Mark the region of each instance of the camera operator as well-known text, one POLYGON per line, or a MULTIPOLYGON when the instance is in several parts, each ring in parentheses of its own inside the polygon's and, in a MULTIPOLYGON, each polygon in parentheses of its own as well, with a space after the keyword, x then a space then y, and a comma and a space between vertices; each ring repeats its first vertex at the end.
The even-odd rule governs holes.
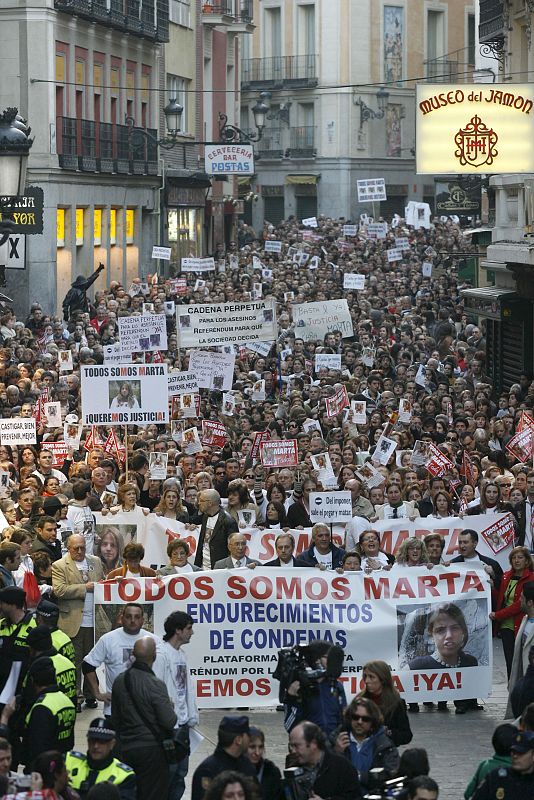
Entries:
POLYGON ((283 771, 287 797, 306 797, 310 800, 360 800, 362 796, 357 772, 346 758, 335 754, 327 748, 327 738, 317 725, 305 720, 292 729, 289 738, 289 747, 293 760, 299 767, 283 771))
POLYGON ((347 705, 343 684, 334 677, 329 677, 334 673, 340 675, 344 653, 340 648, 322 640, 317 640, 301 650, 309 670, 318 670, 321 674, 310 682, 306 677, 306 673, 302 674, 300 679, 294 680, 289 684, 283 700, 285 713, 284 726, 289 733, 303 719, 315 724, 329 737, 342 723, 344 709, 347 705), (332 670, 332 656, 336 661, 336 669, 332 670))

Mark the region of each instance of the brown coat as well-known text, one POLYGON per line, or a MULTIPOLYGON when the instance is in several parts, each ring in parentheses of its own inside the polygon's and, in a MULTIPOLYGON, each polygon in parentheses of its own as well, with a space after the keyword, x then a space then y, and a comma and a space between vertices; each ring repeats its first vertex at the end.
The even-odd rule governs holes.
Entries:
MULTIPOLYGON (((57 599, 59 610, 59 616, 58 627, 72 639, 79 631, 82 621, 83 609, 86 593, 85 583, 82 575, 71 556, 68 554, 52 564, 52 582, 53 592, 57 599)), ((96 583, 104 579, 102 563, 98 557, 86 556, 89 567, 89 580, 96 583)))

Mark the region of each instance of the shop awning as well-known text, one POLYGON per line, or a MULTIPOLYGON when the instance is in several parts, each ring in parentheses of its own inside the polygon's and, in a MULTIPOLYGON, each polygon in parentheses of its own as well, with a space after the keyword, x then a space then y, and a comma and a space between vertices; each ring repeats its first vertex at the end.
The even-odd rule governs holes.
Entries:
POLYGON ((295 174, 293 175, 289 174, 285 176, 285 184, 288 185, 304 185, 302 184, 315 185, 318 181, 321 175, 305 174, 295 174))
POLYGON ((238 176, 237 181, 238 186, 245 186, 250 185, 252 178, 251 176, 238 176))
POLYGON ((514 297, 518 297, 516 289, 499 288, 493 287, 481 287, 479 288, 474 288, 461 290, 461 294, 466 297, 489 301, 498 301, 505 298, 508 299, 513 299, 514 297))

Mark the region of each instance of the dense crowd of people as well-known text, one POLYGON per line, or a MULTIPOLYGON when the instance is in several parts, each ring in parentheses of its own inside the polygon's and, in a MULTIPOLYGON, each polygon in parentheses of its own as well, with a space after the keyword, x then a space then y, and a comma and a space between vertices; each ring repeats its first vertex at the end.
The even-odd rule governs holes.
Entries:
MULTIPOLYGON (((267 223, 259 236, 241 223, 238 238, 216 261, 216 272, 165 280, 154 275, 125 286, 112 280, 106 288, 102 264, 90 279, 78 278, 63 303, 64 320, 34 302, 24 320, 6 306, 0 317, 0 413, 3 418, 36 418, 36 443, 13 447, 0 441, 0 796, 14 791, 16 767, 35 773, 20 797, 80 798, 110 797, 178 800, 184 793, 189 754, 188 731, 199 722, 195 695, 182 647, 191 639, 193 620, 180 610, 166 620, 163 640, 144 628, 143 608, 132 602, 123 607, 118 626, 95 642, 94 585, 103 578, 152 577, 210 569, 258 568, 246 552, 251 530, 275 529, 275 557, 266 568, 308 567, 341 572, 449 564, 440 532, 406 539, 396 553, 385 552, 376 525, 380 520, 457 517, 462 530, 455 559, 489 572, 492 588, 491 622, 503 645, 511 690, 511 717, 523 717, 520 726, 495 731, 495 756, 476 772, 465 798, 525 798, 534 786, 534 594, 534 476, 531 453, 516 446, 516 434, 534 424, 534 382, 527 371, 499 394, 488 380, 483 325, 464 312, 457 258, 474 248, 458 226, 447 218, 415 230, 397 218, 378 239, 363 219, 357 236, 344 236, 345 221, 320 217, 312 230, 292 218, 275 227, 267 223), (145 313, 166 314, 168 350, 133 354, 132 363, 167 363, 169 371, 187 371, 191 354, 178 346, 175 312, 181 305, 249 301, 260 298, 276 300, 278 340, 253 348, 238 340, 231 392, 201 389, 196 417, 172 404, 172 424, 117 428, 110 446, 110 429, 82 426, 80 366, 104 364, 106 348, 119 342, 118 318, 145 313), (139 512, 176 520, 199 533, 195 554, 183 538, 169 542, 167 566, 146 564, 143 544, 127 539, 113 522, 115 512, 139 512), (332 488, 351 492, 353 518, 337 545, 327 524, 311 524, 309 493, 332 488), (319 340, 304 334, 293 319, 297 304, 346 299, 353 331, 333 325, 319 340), (509 514, 509 570, 477 550, 478 536, 468 517, 482 514, 509 514), (297 440, 298 466, 266 468, 254 449, 260 432, 269 440, 297 440), (202 420, 223 423, 227 443, 190 453, 182 437, 184 427, 201 429, 202 420), (87 754, 73 750, 76 714, 84 707, 96 710, 100 701, 105 707, 89 726, 87 754), (151 476, 152 454, 166 454, 166 479, 151 476), (295 531, 312 528, 308 550, 295 552, 295 531), (348 405, 332 415, 328 402, 344 387, 348 405), (48 403, 58 403, 62 424, 52 427, 47 417, 48 403), (79 445, 64 446, 65 426, 80 430, 79 445), (343 288, 347 274, 364 276, 363 289, 343 288), (94 512, 103 512, 110 526, 96 535, 94 512), (387 259, 398 239, 405 240, 401 261, 387 259), (336 366, 317 366, 316 356, 338 356, 336 366), (444 459, 433 475, 427 468, 437 451, 444 459), (100 688, 95 670, 105 666, 107 690, 100 688), (379 455, 384 440, 395 443, 386 458, 379 455), (280 253, 265 250, 266 242, 280 242, 280 253)), ((418 712, 417 703, 406 707, 393 685, 389 665, 377 660, 364 666, 365 690, 347 705, 343 689, 327 684, 308 703, 293 684, 284 700, 290 764, 304 768, 311 798, 358 798, 372 786, 370 771, 380 767, 386 777, 405 776, 411 800, 436 800, 439 790, 420 757, 415 768, 397 749, 412 740, 407 711, 418 712)), ((222 719, 216 754, 193 775, 192 799, 281 798, 281 771, 264 757, 265 737, 245 716, 222 719)), ((471 665, 460 647, 439 649, 409 665, 413 669, 442 664, 471 665)), ((463 622, 450 607, 440 611, 443 624, 461 629, 463 622)), ((479 708, 475 699, 455 702, 459 715, 479 708)), ((132 405, 133 400, 122 387, 114 402, 132 405)), ((315 648, 310 667, 325 656, 315 648)))

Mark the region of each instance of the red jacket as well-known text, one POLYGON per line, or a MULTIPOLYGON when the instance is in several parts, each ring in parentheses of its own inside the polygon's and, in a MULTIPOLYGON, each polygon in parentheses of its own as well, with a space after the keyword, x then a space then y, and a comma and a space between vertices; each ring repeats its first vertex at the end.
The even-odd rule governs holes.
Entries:
POLYGON ((497 622, 501 622, 512 617, 514 618, 514 633, 516 636, 524 615, 521 609, 521 598, 524 584, 534 580, 534 572, 525 569, 514 590, 513 601, 511 605, 503 607, 506 590, 512 577, 514 576, 514 570, 510 569, 504 573, 501 583, 496 607, 498 609, 495 614, 495 618, 497 622))

